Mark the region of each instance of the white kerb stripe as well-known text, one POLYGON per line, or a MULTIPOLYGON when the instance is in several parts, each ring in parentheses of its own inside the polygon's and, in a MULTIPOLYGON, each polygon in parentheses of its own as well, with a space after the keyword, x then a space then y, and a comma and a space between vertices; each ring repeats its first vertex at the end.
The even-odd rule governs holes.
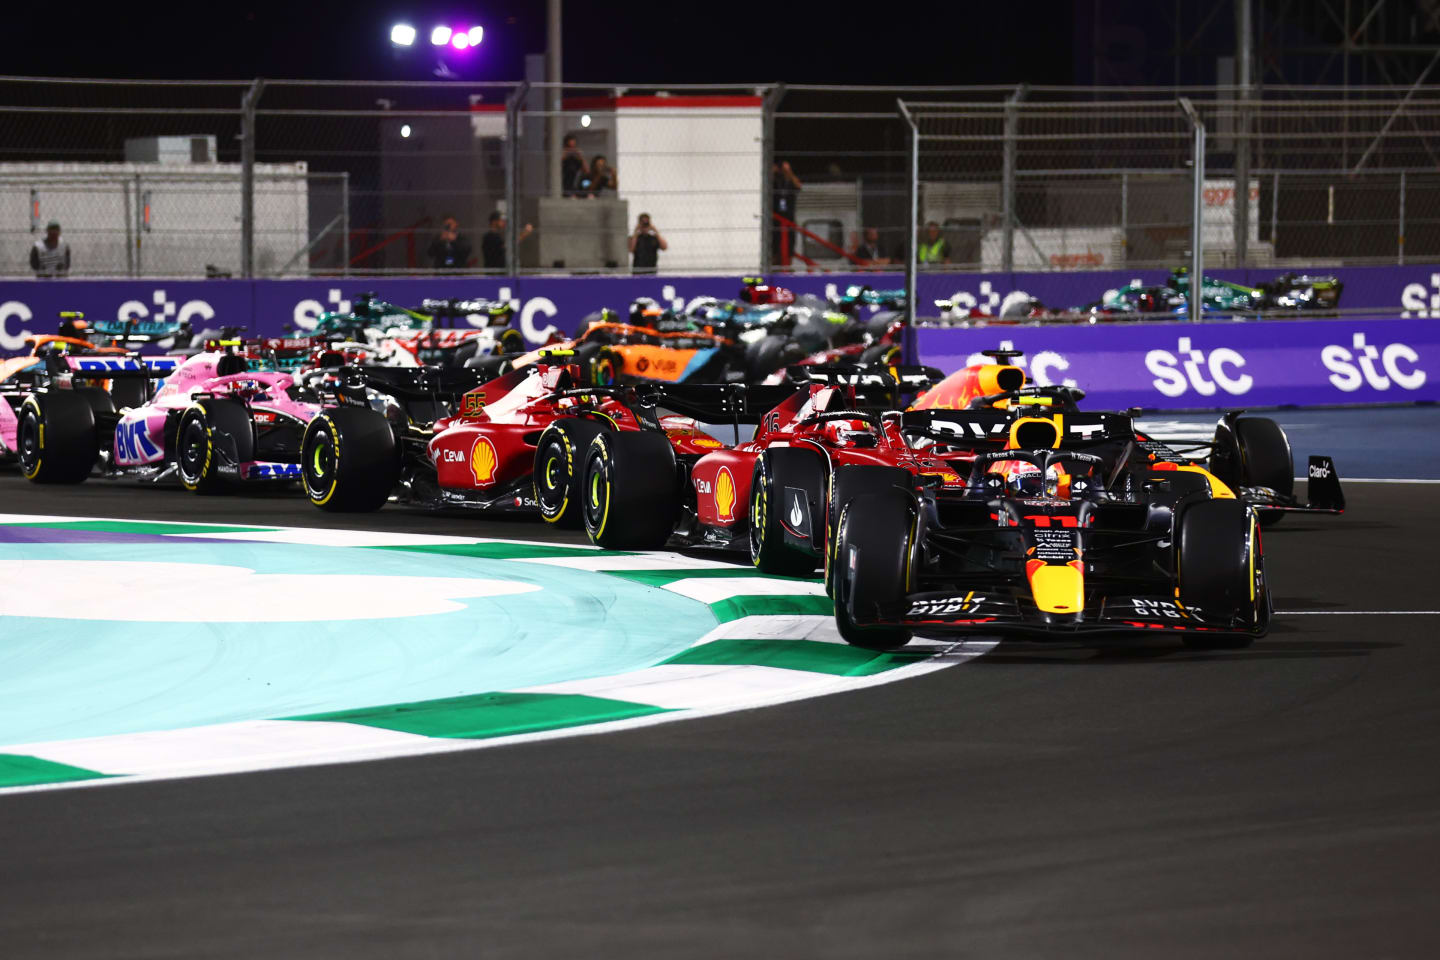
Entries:
POLYGON ((714 577, 710 578, 685 578, 664 585, 664 590, 707 603, 713 603, 739 596, 754 595, 777 596, 824 596, 824 584, 762 577, 714 577))

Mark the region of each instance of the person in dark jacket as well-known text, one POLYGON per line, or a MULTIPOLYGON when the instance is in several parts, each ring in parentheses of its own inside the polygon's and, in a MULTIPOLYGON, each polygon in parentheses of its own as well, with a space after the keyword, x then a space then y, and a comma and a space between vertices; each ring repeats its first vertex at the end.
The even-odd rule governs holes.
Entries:
POLYGON ((440 232, 427 248, 426 254, 435 270, 453 271, 465 269, 469 265, 472 249, 470 242, 458 233, 458 222, 454 216, 447 215, 442 222, 440 232))

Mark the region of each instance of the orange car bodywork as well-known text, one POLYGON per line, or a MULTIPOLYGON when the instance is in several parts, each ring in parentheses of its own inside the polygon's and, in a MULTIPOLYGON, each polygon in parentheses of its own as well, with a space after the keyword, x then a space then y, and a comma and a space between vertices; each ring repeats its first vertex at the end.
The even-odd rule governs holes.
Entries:
POLYGON ((590 325, 581 337, 548 345, 517 358, 512 365, 522 367, 538 361, 543 353, 577 349, 592 336, 613 338, 614 342, 607 343, 596 364, 610 363, 613 367, 609 379, 623 376, 668 382, 679 382, 699 353, 733 345, 731 340, 702 330, 694 331, 662 332, 653 328, 618 322, 600 321, 590 325))

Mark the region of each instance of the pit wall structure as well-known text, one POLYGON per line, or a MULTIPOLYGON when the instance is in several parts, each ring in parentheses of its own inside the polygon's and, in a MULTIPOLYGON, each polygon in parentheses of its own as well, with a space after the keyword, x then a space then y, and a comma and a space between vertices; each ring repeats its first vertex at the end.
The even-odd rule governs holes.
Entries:
MULTIPOLYGON (((907 356, 949 371, 975 358, 981 350, 1008 346, 1025 351, 1024 364, 1038 383, 1077 383, 1096 407, 1171 409, 1433 402, 1440 400, 1440 264, 1315 270, 1337 276, 1345 283, 1342 318, 1185 321, 1020 324, 910 329, 907 356)), ((169 317, 189 321, 195 330, 240 325, 251 337, 305 333, 325 310, 348 310, 354 295, 370 291, 394 303, 413 305, 427 297, 471 297, 514 300, 518 309, 513 322, 531 344, 541 344, 553 333, 572 335, 586 314, 605 306, 619 311, 642 295, 679 307, 695 296, 733 297, 742 285, 740 275, 703 276, 461 277, 219 280, 107 280, 17 281, 0 283, 0 356, 25 352, 25 337, 55 331, 60 311, 80 310, 89 318, 169 317)), ((1053 307, 1082 306, 1127 283, 1163 283, 1164 271, 922 274, 918 292, 922 316, 936 299, 997 310, 1011 292, 1022 291, 1053 307)), ((777 275, 771 279, 802 294, 832 295, 855 283, 897 289, 903 282, 898 274, 777 275)), ((1275 277, 1275 271, 1215 271, 1212 276, 1252 285, 1275 277)))

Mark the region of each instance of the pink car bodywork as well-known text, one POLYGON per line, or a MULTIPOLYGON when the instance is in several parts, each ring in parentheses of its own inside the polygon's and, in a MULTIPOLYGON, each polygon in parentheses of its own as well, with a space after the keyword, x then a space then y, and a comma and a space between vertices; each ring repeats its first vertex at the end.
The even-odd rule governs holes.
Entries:
MULTIPOLYGON (((232 396, 247 401, 259 432, 290 420, 302 430, 321 408, 319 404, 292 399, 288 391, 296 383, 289 373, 254 371, 219 376, 217 368, 225 353, 203 353, 187 359, 167 378, 149 403, 122 411, 112 443, 113 466, 119 469, 138 468, 159 464, 166 459, 166 425, 194 403, 198 395, 232 396)), ((301 476, 298 462, 254 460, 238 465, 240 479, 292 479, 301 476)))

